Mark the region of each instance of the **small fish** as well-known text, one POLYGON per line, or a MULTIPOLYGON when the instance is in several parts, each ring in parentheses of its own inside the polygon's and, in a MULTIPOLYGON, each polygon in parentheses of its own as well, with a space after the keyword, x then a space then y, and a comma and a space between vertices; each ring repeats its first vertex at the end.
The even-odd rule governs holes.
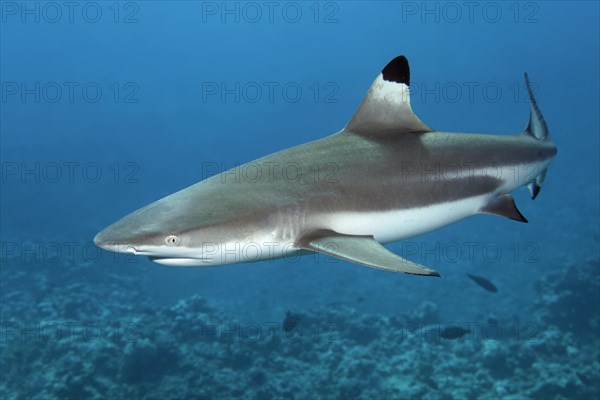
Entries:
POLYGON ((498 291, 498 289, 492 282, 487 279, 482 277, 469 274, 467 274, 468 277, 472 279, 475 283, 481 287, 486 290, 494 293, 498 291))
POLYGON ((584 385, 589 386, 591 382, 590 381, 586 376, 578 372, 576 372, 577 377, 579 378, 584 385))
POLYGON ((453 340, 453 339, 457 339, 463 336, 468 333, 470 333, 470 330, 459 326, 449 326, 444 329, 441 332, 440 336, 443 338, 453 340))
POLYGON ((296 328, 299 322, 299 315, 295 314, 292 313, 288 311, 283 322, 283 329, 285 332, 289 332, 296 328))

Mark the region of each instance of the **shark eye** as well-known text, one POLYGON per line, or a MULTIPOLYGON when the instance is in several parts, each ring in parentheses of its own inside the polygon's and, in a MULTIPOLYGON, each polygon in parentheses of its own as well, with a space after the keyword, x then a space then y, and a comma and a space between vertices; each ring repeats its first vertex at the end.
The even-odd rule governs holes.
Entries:
POLYGON ((172 235, 170 235, 165 238, 165 241, 168 246, 176 246, 180 243, 180 239, 178 236, 172 235))

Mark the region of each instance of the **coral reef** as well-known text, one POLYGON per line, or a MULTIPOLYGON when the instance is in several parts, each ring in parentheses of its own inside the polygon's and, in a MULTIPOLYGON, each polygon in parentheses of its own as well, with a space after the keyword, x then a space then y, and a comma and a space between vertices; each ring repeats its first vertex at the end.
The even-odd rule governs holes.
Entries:
POLYGON ((75 265, 62 272, 41 268, 27 274, 21 269, 4 266, 2 272, 1 391, 3 398, 66 399, 134 398, 139 399, 194 398, 290 399, 319 398, 369 399, 376 398, 594 398, 600 391, 598 330, 598 259, 542 277, 536 285, 538 296, 533 308, 536 324, 523 325, 492 320, 480 324, 460 325, 459 334, 445 334, 458 326, 442 322, 435 303, 423 302, 408 316, 363 315, 347 305, 318 310, 290 310, 277 321, 238 322, 199 296, 187 298, 170 307, 155 307, 144 301, 139 280, 130 275, 75 265), (94 285, 83 285, 81 276, 95 281, 94 285))

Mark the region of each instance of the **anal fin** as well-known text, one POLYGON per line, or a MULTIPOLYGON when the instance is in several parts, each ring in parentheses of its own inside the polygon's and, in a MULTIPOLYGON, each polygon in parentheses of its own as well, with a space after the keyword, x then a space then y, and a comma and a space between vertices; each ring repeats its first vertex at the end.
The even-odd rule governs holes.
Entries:
POLYGON ((547 169, 541 173, 531 182, 527 186, 531 195, 532 200, 536 198, 540 191, 546 175, 547 171, 547 169))
POLYGON ((502 216, 510 219, 525 223, 529 222, 518 209, 514 201, 513 197, 509 194, 505 194, 495 198, 480 210, 483 214, 484 213, 502 216))
POLYGON ((312 233, 301 238, 297 241, 296 246, 303 249, 317 252, 359 264, 389 271, 428 276, 441 276, 438 272, 403 258, 391 252, 379 243, 371 236, 360 236, 340 234, 336 232, 327 230, 321 230, 312 233))

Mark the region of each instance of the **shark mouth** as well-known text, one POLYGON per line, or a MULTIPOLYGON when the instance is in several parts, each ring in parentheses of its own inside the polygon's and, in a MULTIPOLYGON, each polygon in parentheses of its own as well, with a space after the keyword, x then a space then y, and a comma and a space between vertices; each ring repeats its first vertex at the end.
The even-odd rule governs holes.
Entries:
POLYGON ((149 259, 154 262, 163 265, 173 267, 181 267, 204 266, 210 266, 212 263, 212 259, 208 258, 197 258, 175 257, 166 257, 152 256, 148 256, 149 259))

